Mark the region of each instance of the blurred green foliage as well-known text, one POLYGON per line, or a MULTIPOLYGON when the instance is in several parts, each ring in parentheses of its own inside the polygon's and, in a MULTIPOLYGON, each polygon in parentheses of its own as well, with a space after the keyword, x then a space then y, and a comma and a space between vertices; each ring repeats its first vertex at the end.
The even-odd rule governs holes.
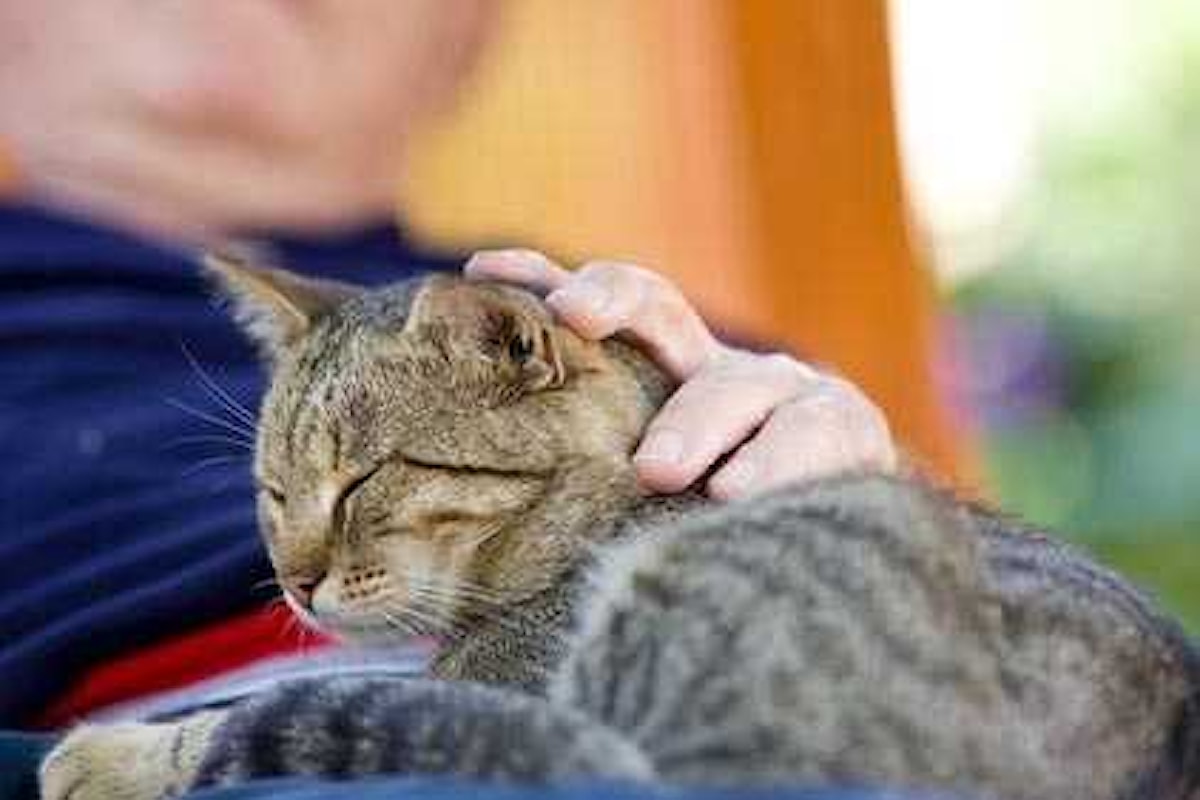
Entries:
MULTIPOLYGON (((1022 235, 996 265, 955 289, 953 299, 974 371, 969 391, 984 420, 986 465, 1005 505, 1034 521, 1066 532, 1153 591, 1200 632, 1200 2, 1129 3, 1120 52, 1095 67, 1109 73, 1091 77, 1092 86, 1076 98, 1060 86, 1058 101, 1050 106, 1035 177, 1020 212, 1022 235)), ((1062 35, 1076 41, 1089 36, 1076 15, 1062 35)), ((1064 45, 1062 58, 1073 58, 1071 48, 1064 45)))

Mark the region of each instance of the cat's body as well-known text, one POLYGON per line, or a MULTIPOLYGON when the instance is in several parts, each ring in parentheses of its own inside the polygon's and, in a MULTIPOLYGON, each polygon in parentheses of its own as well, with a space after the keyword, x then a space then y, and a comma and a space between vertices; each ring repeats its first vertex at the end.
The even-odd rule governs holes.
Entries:
POLYGON ((635 487, 628 458, 643 424, 668 390, 660 375, 622 344, 588 345, 556 327, 532 298, 508 290, 444 280, 360 295, 226 263, 221 268, 250 328, 270 352, 275 379, 263 411, 258 463, 264 525, 281 582, 326 625, 371 639, 406 630, 438 632, 445 642, 432 670, 439 681, 385 682, 350 680, 294 685, 195 724, 85 729, 68 739, 44 769, 47 796, 87 781, 88 770, 140 751, 173 752, 180 768, 135 785, 127 797, 275 774, 357 775, 422 772, 541 781, 590 775, 687 784, 869 783, 962 790, 1002 798, 1183 798, 1196 796, 1200 728, 1195 655, 1181 632, 1117 577, 1065 547, 912 482, 883 476, 850 476, 789 488, 719 508, 696 498, 644 498, 635 487))

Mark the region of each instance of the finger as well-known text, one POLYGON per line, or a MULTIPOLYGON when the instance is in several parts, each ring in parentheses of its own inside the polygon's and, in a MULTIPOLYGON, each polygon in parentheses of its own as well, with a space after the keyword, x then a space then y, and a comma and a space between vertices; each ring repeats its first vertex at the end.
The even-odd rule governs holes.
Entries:
POLYGON ((685 381, 724 352, 724 348, 711 333, 697 312, 674 285, 654 272, 624 262, 594 261, 585 265, 562 286, 547 296, 546 303, 575 331, 586 338, 599 339, 624 331, 646 350, 657 363, 677 380, 685 381))
POLYGON ((786 356, 761 356, 739 354, 691 378, 671 397, 650 424, 634 458, 639 480, 646 489, 658 492, 676 492, 693 483, 725 453, 731 451, 765 421, 776 407, 803 392, 819 378, 814 371, 786 356))
POLYGON ((809 392, 781 405, 772 412, 756 435, 743 445, 709 481, 707 491, 715 499, 728 500, 751 495, 790 482, 818 479, 850 471, 895 469, 896 457, 890 433, 882 413, 853 388, 849 394, 844 385, 826 384, 815 391, 809 392))
POLYGON ((543 292, 551 292, 563 286, 572 278, 572 273, 558 265, 536 250, 512 249, 478 251, 472 255, 463 268, 466 278, 482 280, 496 280, 513 283, 543 292))

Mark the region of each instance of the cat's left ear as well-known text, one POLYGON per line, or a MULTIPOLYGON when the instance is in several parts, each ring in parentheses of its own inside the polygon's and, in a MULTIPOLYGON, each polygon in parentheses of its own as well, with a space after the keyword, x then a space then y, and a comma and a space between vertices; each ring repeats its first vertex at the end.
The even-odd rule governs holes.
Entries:
POLYGON ((549 312, 531 294, 515 288, 442 276, 434 276, 427 279, 414 297, 404 331, 411 332, 422 328, 432 335, 464 342, 474 351, 498 366, 528 391, 556 388, 566 383, 569 344, 566 334, 556 326, 549 312))
POLYGON ((272 361, 307 335, 318 320, 361 292, 357 287, 341 283, 304 277, 285 270, 257 264, 237 253, 225 252, 209 252, 204 255, 203 264, 223 295, 232 301, 234 318, 267 359, 272 361))

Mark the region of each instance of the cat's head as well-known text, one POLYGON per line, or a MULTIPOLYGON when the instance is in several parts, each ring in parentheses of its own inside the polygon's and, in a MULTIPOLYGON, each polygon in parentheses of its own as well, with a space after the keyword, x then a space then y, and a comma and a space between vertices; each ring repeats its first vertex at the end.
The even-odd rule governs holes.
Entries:
POLYGON ((281 584, 290 600, 311 613, 322 626, 348 636, 383 640, 409 632, 445 633, 467 629, 472 621, 494 617, 499 607, 540 593, 585 556, 594 522, 617 515, 636 493, 630 457, 645 422, 668 390, 662 377, 628 347, 586 342, 555 322, 535 295, 510 287, 439 275, 373 290, 314 280, 229 257, 210 257, 207 265, 232 303, 235 316, 263 353, 272 378, 260 412, 255 463, 261 527, 281 584))

